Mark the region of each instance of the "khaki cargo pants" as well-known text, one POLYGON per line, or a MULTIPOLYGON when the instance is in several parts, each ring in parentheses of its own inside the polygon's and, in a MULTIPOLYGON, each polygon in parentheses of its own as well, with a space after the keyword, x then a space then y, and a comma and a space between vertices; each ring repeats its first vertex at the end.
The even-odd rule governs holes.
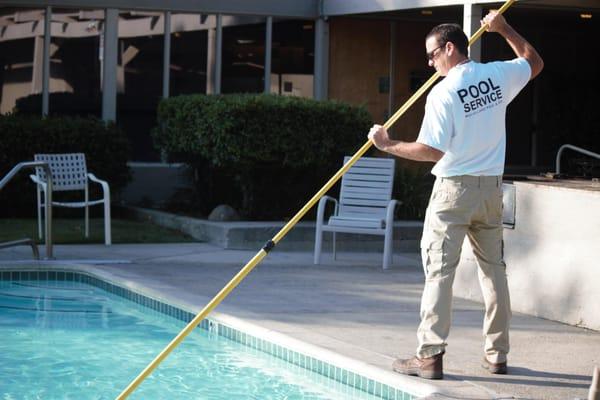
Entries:
POLYGON ((417 356, 428 357, 444 352, 451 324, 453 285, 456 269, 460 259, 462 245, 466 234, 470 241, 479 266, 478 276, 485 304, 485 312, 483 328, 485 357, 492 363, 505 362, 509 347, 509 322, 511 315, 509 294, 506 275, 506 266, 503 260, 502 195, 502 178, 498 176, 458 176, 436 179, 426 214, 421 245, 423 262, 426 278, 421 305, 421 322, 417 332, 418 340, 417 356))

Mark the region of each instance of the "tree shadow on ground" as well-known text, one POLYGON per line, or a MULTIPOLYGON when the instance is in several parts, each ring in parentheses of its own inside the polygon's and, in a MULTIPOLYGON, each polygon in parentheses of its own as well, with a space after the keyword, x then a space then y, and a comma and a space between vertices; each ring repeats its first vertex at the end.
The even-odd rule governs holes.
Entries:
POLYGON ((569 388, 577 388, 584 389, 589 387, 591 383, 591 376, 540 371, 522 367, 513 367, 509 366, 508 370, 508 374, 503 376, 495 375, 487 377, 483 376, 475 376, 455 374, 445 374, 448 378, 467 381, 501 383, 521 385, 527 385, 569 388), (582 381, 580 383, 571 381, 582 381), (541 378, 539 379, 531 379, 533 378, 541 378))

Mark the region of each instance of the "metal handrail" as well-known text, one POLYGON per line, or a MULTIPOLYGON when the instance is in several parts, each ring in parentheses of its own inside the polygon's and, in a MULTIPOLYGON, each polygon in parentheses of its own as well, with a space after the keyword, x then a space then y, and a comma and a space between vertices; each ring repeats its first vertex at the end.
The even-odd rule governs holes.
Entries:
POLYGON ((563 150, 568 149, 570 149, 578 152, 588 156, 594 157, 598 159, 600 159, 600 154, 595 153, 573 145, 567 144, 563 144, 559 149, 556 158, 556 175, 560 174, 560 160, 563 150))
POLYGON ((46 196, 45 203, 45 234, 46 256, 47 259, 53 259, 52 236, 52 197, 53 183, 51 170, 49 166, 46 162, 36 161, 20 162, 8 172, 0 182, 0 191, 22 168, 33 168, 40 167, 45 170, 47 179, 47 189, 45 192, 46 196))

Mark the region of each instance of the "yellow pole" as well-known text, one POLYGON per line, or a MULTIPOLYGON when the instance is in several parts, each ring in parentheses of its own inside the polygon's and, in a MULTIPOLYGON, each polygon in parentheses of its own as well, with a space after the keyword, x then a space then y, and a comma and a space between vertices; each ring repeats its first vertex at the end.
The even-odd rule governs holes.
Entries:
MULTIPOLYGON (((227 296, 262 260, 268 253, 295 225, 314 205, 351 167, 371 146, 373 142, 369 140, 348 160, 306 204, 297 213, 230 281, 186 326, 116 398, 118 400, 126 399, 139 385, 184 339, 212 310, 224 300, 227 296)), ((383 126, 387 129, 393 125, 429 88, 440 77, 437 72, 410 97, 408 101, 385 122, 383 126)), ((469 39, 469 45, 474 44, 488 27, 484 25, 469 39)), ((498 11, 501 15, 513 4, 515 0, 507 0, 498 11)))

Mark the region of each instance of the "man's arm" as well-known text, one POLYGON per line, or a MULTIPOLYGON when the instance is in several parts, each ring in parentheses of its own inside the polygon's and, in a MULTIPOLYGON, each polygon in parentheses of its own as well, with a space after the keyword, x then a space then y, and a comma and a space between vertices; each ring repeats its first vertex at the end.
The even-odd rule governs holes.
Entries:
POLYGON ((379 125, 374 125, 369 132, 368 137, 375 145, 378 149, 399 157, 416 161, 425 161, 436 162, 443 157, 444 152, 418 142, 404 142, 390 139, 386 130, 386 129, 379 125))
POLYGON ((496 32, 503 36, 518 57, 526 58, 531 68, 531 75, 530 80, 534 79, 542 70, 544 66, 543 60, 531 44, 518 33, 508 24, 503 16, 493 9, 485 16, 481 22, 482 24, 488 24, 488 32, 496 32))

